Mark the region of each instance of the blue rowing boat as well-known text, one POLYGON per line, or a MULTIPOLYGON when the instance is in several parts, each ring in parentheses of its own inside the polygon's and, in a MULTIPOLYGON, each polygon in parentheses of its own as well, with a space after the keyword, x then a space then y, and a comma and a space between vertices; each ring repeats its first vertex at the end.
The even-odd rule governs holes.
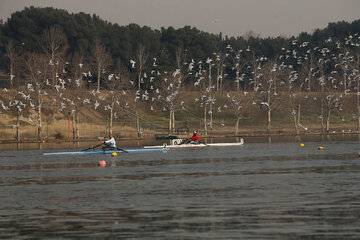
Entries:
MULTIPOLYGON (((96 150, 94 151, 89 151, 71 152, 59 152, 47 153, 43 153, 43 155, 48 155, 46 156, 53 155, 74 155, 93 154, 105 154, 120 153, 124 153, 124 151, 120 150, 96 150)), ((126 149, 124 150, 128 153, 132 153, 151 152, 162 152, 167 151, 169 150, 165 148, 163 149, 126 149)))

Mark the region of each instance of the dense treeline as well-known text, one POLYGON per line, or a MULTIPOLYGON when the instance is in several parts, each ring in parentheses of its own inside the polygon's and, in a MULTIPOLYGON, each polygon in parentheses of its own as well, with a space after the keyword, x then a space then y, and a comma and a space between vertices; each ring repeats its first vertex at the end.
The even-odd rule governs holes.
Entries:
MULTIPOLYGON (((86 56, 91 56, 94 44, 98 40, 108 49, 114 59, 119 58, 124 61, 135 57, 137 48, 140 44, 145 46, 148 52, 149 56, 160 57, 164 58, 164 64, 170 65, 175 62, 175 53, 177 49, 187 49, 190 54, 188 57, 196 59, 201 59, 215 51, 219 41, 217 36, 203 32, 188 26, 177 30, 171 27, 158 30, 153 30, 148 27, 141 27, 135 24, 131 24, 126 26, 121 26, 104 21, 97 16, 83 13, 71 14, 64 10, 49 8, 39 8, 32 7, 26 8, 22 11, 13 13, 6 23, 3 24, 1 41, 2 45, 2 52, 4 52, 4 44, 11 39, 18 43, 25 43, 22 47, 21 51, 42 51, 40 44, 43 32, 51 26, 57 26, 64 30, 69 46, 66 53, 80 52, 86 56)), ((4 68, 4 59, 2 59, 2 65, 4 68)))
MULTIPOLYGON (((110 53, 113 59, 119 59, 128 64, 129 59, 135 59, 139 45, 143 45, 147 51, 147 55, 158 59, 158 63, 165 69, 176 65, 176 51, 185 51, 187 61, 193 60, 198 61, 211 57, 216 53, 226 50, 226 46, 231 45, 234 51, 249 47, 254 50, 256 56, 263 56, 272 59, 280 54, 282 48, 288 49, 294 40, 301 42, 309 42, 310 47, 324 47, 326 39, 331 38, 336 42, 351 34, 359 33, 360 25, 360 20, 349 23, 345 22, 331 23, 323 30, 318 29, 311 34, 302 33, 297 37, 285 38, 281 37, 273 38, 263 38, 255 36, 231 37, 206 33, 189 26, 178 29, 171 27, 154 30, 146 26, 142 27, 135 24, 121 26, 102 20, 97 16, 83 13, 71 14, 64 10, 49 8, 40 8, 30 7, 14 13, 1 27, 1 61, 0 67, 4 73, 9 71, 9 62, 6 56, 6 44, 11 40, 18 45, 18 50, 22 52, 35 51, 39 52, 43 50, 41 46, 43 33, 52 26, 58 26, 63 30, 68 42, 67 55, 78 52, 87 57, 91 56, 96 41, 100 41, 110 53)), ((233 78, 234 72, 227 69, 227 74, 233 78)), ((243 58, 252 58, 250 54, 243 58)))
POLYGON ((20 119, 28 118, 28 122, 36 122, 38 138, 42 137, 42 118, 51 119, 59 112, 72 117, 74 130, 78 125, 78 115, 83 109, 92 108, 107 116, 109 129, 111 134, 113 118, 117 118, 123 112, 136 116, 138 136, 142 134, 141 116, 147 109, 155 115, 166 112, 169 119, 169 133, 175 133, 175 112, 186 110, 190 117, 193 109, 200 109, 205 133, 213 127, 213 115, 232 115, 235 120, 235 134, 237 134, 240 122, 243 118, 251 119, 249 112, 260 111, 265 113, 268 133, 270 132, 272 115, 276 112, 287 112, 297 132, 308 129, 301 124, 301 115, 303 107, 320 106, 312 112, 318 115, 323 131, 330 131, 330 122, 333 115, 337 114, 343 119, 351 117, 360 129, 360 21, 331 23, 323 30, 318 29, 311 34, 303 33, 296 37, 261 38, 257 36, 231 37, 206 33, 189 26, 177 29, 171 27, 157 30, 132 24, 125 26, 110 23, 85 13, 71 14, 63 10, 31 7, 15 13, 1 27, 0 35, 1 53, 0 70, 3 74, 3 79, 0 83, 3 92, 7 93, 11 88, 11 94, 0 96, 0 113, 9 114, 17 118, 16 129, 20 127, 20 119), (185 92, 189 91, 196 91, 198 96, 194 99, 187 99, 185 92), (225 98, 220 101, 215 96, 223 91, 225 98))

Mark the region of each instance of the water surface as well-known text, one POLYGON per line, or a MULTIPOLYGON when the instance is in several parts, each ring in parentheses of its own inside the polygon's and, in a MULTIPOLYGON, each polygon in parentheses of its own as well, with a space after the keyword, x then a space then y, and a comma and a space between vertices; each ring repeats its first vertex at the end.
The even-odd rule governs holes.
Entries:
MULTIPOLYGON (((266 139, 259 141, 253 138, 245 140, 245 145, 240 147, 209 147, 186 149, 172 149, 168 152, 120 154, 117 158, 106 155, 42 156, 42 152, 59 151, 72 151, 77 149, 8 150, 0 151, 0 238, 17 239, 132 239, 136 238, 143 239, 360 239, 360 173, 359 142, 355 137, 351 139, 304 139, 305 146, 301 148, 296 140, 266 139), (96 167, 99 160, 104 160, 108 163, 106 168, 96 167), (319 145, 325 148, 321 151, 317 149, 319 145)), ((223 141, 221 138, 212 141, 223 141)))

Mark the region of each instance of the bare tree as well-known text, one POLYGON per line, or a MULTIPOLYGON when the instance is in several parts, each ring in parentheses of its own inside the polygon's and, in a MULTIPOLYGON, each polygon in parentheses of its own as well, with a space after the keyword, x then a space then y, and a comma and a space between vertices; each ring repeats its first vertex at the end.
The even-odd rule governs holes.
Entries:
POLYGON ((280 75, 281 71, 280 71, 276 62, 270 62, 261 67, 260 64, 257 71, 258 73, 257 82, 257 86, 255 89, 255 103, 259 105, 260 110, 265 109, 267 113, 267 133, 270 133, 271 129, 271 123, 272 111, 279 107, 280 97, 278 92, 275 88, 274 80, 280 75))
POLYGON ((340 69, 342 73, 343 79, 341 85, 343 85, 344 93, 345 94, 347 94, 349 90, 348 83, 348 78, 350 73, 351 75, 351 66, 353 61, 354 63, 354 57, 350 52, 348 49, 344 49, 344 52, 339 54, 337 58, 339 63, 335 64, 335 72, 336 70, 336 69, 340 69))
MULTIPOLYGON (((347 57, 355 60, 349 60, 348 64, 347 68, 348 68, 346 76, 347 87, 347 91, 344 94, 344 98, 347 96, 352 104, 353 102, 356 107, 356 113, 353 113, 353 117, 354 119, 357 114, 358 118, 356 127, 358 131, 360 128, 360 117, 359 119, 360 113, 360 73, 359 69, 360 65, 360 60, 359 53, 355 51, 353 57, 347 57), (355 99, 351 96, 356 95, 355 99)), ((341 78, 341 76, 337 75, 337 77, 341 78)), ((337 70, 332 72, 337 73, 337 70)))
MULTIPOLYGON (((143 72, 147 61, 148 57, 145 50, 145 46, 141 44, 139 44, 137 51, 137 55, 136 55, 138 63, 139 68, 137 73, 137 89, 135 93, 135 108, 136 122, 138 137, 140 137, 142 133, 140 123, 140 121, 138 109, 138 103, 141 98, 141 84, 144 84, 143 72)), ((135 68, 135 61, 131 60, 130 61, 131 65, 132 63, 132 68, 135 68)))
POLYGON ((83 88, 84 82, 84 77, 92 77, 92 75, 89 69, 84 62, 84 57, 80 52, 76 52, 73 54, 72 61, 72 72, 73 78, 75 81, 77 86, 78 84, 80 88, 83 88))
POLYGON ((20 123, 20 119, 28 116, 30 112, 29 109, 30 109, 27 102, 30 98, 30 96, 25 94, 23 90, 24 89, 18 88, 20 89, 15 90, 6 96, 10 96, 10 99, 2 98, 1 105, 1 106, 6 112, 6 113, 15 117, 16 117, 16 123, 14 126, 15 131, 16 129, 15 139, 20 142, 20 129, 21 125, 20 123), (7 104, 3 102, 7 100, 9 104, 7 104))
POLYGON ((213 92, 215 88, 215 85, 210 85, 210 87, 206 81, 207 80, 202 74, 203 71, 206 75, 206 71, 205 70, 198 73, 198 78, 194 85, 195 86, 199 89, 200 93, 200 98, 195 98, 195 103, 200 104, 200 107, 204 109, 203 111, 204 115, 203 114, 204 130, 206 136, 208 133, 208 127, 207 129, 208 125, 212 131, 213 124, 212 126, 213 110, 213 105, 215 105, 216 100, 217 99, 213 97, 213 92), (209 124, 207 117, 209 115, 210 119, 209 124))
POLYGON ((57 26, 52 26, 48 29, 44 31, 42 38, 43 42, 41 45, 49 59, 48 63, 47 64, 51 66, 51 71, 52 87, 53 85, 54 87, 57 82, 57 72, 59 68, 59 64, 61 64, 62 56, 65 52, 68 46, 67 39, 65 34, 61 28, 57 26))
POLYGON ((359 132, 360 126, 360 51, 357 49, 355 56, 356 58, 356 64, 355 68, 356 76, 355 75, 354 80, 356 83, 356 88, 357 92, 356 96, 357 106, 357 119, 358 117, 357 124, 357 129, 359 132))
MULTIPOLYGON (((249 97, 248 92, 243 92, 235 94, 227 93, 227 98, 226 102, 222 108, 227 109, 230 113, 236 117, 235 130, 235 136, 238 135, 239 130, 239 126, 240 120, 244 118, 244 112, 247 107, 248 107, 250 100, 248 99, 249 97)), ((219 106, 218 111, 220 111, 221 110, 219 106)))
POLYGON ((6 45, 5 48, 6 52, 6 56, 9 58, 10 66, 10 84, 12 88, 13 86, 13 81, 16 75, 15 74, 15 67, 17 60, 19 56, 19 54, 15 47, 15 45, 13 41, 11 40, 9 40, 6 45))
POLYGON ((319 96, 321 103, 321 112, 319 117, 321 121, 321 125, 322 131, 328 131, 328 128, 329 122, 327 121, 326 127, 324 122, 326 115, 328 112, 327 119, 328 120, 330 120, 330 113, 333 112, 329 110, 330 107, 331 109, 332 103, 331 105, 332 100, 331 100, 334 95, 331 94, 331 89, 339 88, 338 87, 338 85, 342 84, 342 82, 338 83, 337 79, 335 79, 331 77, 332 81, 328 81, 327 76, 326 68, 326 64, 329 63, 329 59, 326 59, 328 50, 325 48, 321 50, 319 48, 318 52, 323 52, 322 57, 320 57, 316 66, 317 71, 313 72, 313 76, 318 76, 317 80, 320 88, 320 92, 319 96), (325 108, 329 108, 327 112, 325 108))
POLYGON ((148 57, 146 52, 145 50, 145 46, 141 44, 138 47, 137 53, 138 67, 139 65, 138 74, 138 90, 141 90, 141 83, 143 82, 142 77, 143 71, 145 67, 147 60, 148 57))
POLYGON ((104 46, 99 43, 99 41, 96 41, 95 47, 93 51, 93 54, 95 58, 96 69, 97 75, 97 91, 99 91, 100 90, 101 74, 105 74, 106 70, 106 68, 110 66, 112 61, 110 53, 108 52, 104 46))
POLYGON ((245 74, 240 75, 241 71, 246 64, 247 66, 247 64, 242 57, 241 52, 242 54, 243 50, 239 50, 236 52, 234 51, 230 45, 228 46, 227 47, 228 53, 226 53, 226 57, 231 63, 233 65, 232 70, 235 70, 235 79, 236 87, 237 91, 240 91, 241 81, 244 81, 244 78, 245 74))
MULTIPOLYGON (((321 115, 320 115, 322 130, 328 132, 329 132, 330 128, 330 121, 332 112, 337 111, 342 111, 342 101, 344 96, 341 94, 336 94, 335 90, 345 83, 337 78, 338 75, 336 71, 329 74, 327 74, 325 70, 327 62, 328 64, 330 59, 326 59, 326 54, 323 54, 323 58, 320 58, 318 62, 319 69, 318 72, 319 76, 318 80, 321 88, 320 98, 321 102, 321 115), (326 119, 326 122, 323 121, 326 119)), ((326 49, 320 50, 325 53, 326 49)))
POLYGON ((64 115, 68 115, 71 119, 72 123, 72 127, 73 139, 77 139, 80 137, 79 132, 79 115, 83 109, 91 103, 91 98, 89 92, 81 87, 81 83, 78 79, 74 80, 69 78, 66 83, 65 87, 61 87, 59 90, 58 102, 57 100, 56 103, 60 102, 60 112, 63 112, 64 115))
POLYGON ((314 57, 310 49, 306 55, 305 54, 304 60, 305 58, 305 63, 302 65, 305 72, 307 72, 307 77, 305 78, 305 82, 307 82, 307 88, 308 92, 311 92, 312 90, 312 82, 314 67, 314 57))
POLYGON ((110 92, 105 99, 106 104, 105 104, 105 110, 109 112, 109 117, 108 130, 109 135, 113 135, 113 117, 118 118, 118 115, 116 111, 117 107, 123 108, 125 104, 121 103, 122 99, 125 94, 126 86, 128 86, 129 78, 129 73, 127 69, 118 58, 114 74, 110 74, 105 82, 105 85, 110 92))
POLYGON ((162 111, 169 111, 169 134, 175 134, 175 112, 179 110, 184 108, 184 103, 182 95, 183 85, 183 81, 181 77, 180 69, 176 69, 170 72, 166 72, 162 75, 161 84, 155 91, 154 98, 159 105, 162 111))
POLYGON ((40 141, 42 137, 42 110, 45 99, 45 97, 47 94, 45 90, 47 86, 51 85, 49 82, 48 78, 50 74, 48 62, 47 57, 41 54, 29 53, 26 57, 27 75, 28 73, 29 83, 26 84, 27 90, 31 97, 30 102, 30 106, 37 111, 37 122, 38 135, 37 137, 40 141), (31 102, 35 100, 35 103, 31 102))
POLYGON ((359 33, 353 34, 355 35, 350 34, 344 38, 344 42, 338 41, 336 43, 338 49, 342 50, 337 56, 332 58, 337 60, 334 71, 332 71, 336 73, 338 69, 340 69, 343 77, 344 93, 345 97, 349 95, 349 93, 354 92, 356 96, 355 101, 356 109, 356 113, 352 114, 355 119, 357 115, 357 120, 356 129, 359 130, 360 128, 360 73, 359 75, 360 67, 360 40, 359 33), (341 47, 343 43, 344 47, 341 47))
POLYGON ((215 63, 217 72, 216 85, 216 91, 222 91, 223 82, 224 72, 225 55, 223 51, 221 51, 217 54, 216 55, 216 59, 215 63))
MULTIPOLYGON (((286 86, 288 91, 287 94, 289 98, 289 101, 285 106, 290 113, 291 117, 292 117, 294 122, 295 134, 299 134, 300 132, 300 127, 304 128, 304 130, 307 130, 307 127, 302 126, 300 122, 301 118, 301 111, 302 103, 304 98, 302 95, 302 90, 306 83, 306 77, 303 83, 301 80, 305 78, 303 76, 300 80, 299 75, 299 73, 295 70, 290 72, 288 78, 288 82, 286 83, 282 81, 281 80, 280 85, 286 86)), ((304 97, 307 98, 308 96, 304 97)))
POLYGON ((255 51, 253 50, 251 51, 252 55, 251 61, 249 65, 250 67, 251 65, 252 71, 253 80, 249 83, 251 84, 252 82, 254 91, 257 91, 258 85, 258 78, 260 77, 257 72, 258 72, 258 69, 261 69, 261 63, 258 63, 258 60, 255 55, 255 51))

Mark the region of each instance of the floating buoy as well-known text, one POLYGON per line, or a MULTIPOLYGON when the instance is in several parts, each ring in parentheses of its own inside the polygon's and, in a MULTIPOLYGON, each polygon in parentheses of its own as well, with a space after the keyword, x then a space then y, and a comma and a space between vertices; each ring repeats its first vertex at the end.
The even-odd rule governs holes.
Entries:
POLYGON ((102 160, 103 161, 99 161, 98 164, 99 167, 105 167, 106 165, 106 161, 102 160))
POLYGON ((111 155, 112 157, 116 157, 117 155, 116 151, 115 153, 114 151, 111 155))
POLYGON ((323 150, 325 148, 323 146, 319 146, 318 149, 319 150, 323 150))
POLYGON ((43 143, 45 143, 45 140, 43 140, 43 143))
POLYGON ((304 144, 302 143, 299 144, 301 145, 299 146, 304 147, 304 144))

